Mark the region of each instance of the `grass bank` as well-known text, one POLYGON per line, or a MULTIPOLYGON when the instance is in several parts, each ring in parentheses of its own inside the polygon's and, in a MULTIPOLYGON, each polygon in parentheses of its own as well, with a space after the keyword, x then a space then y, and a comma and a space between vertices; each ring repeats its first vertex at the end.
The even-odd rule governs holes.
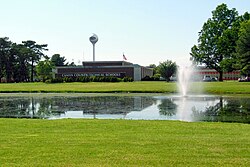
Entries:
MULTIPOLYGON (((59 83, 55 84, 37 83, 0 83, 0 93, 16 93, 20 92, 25 93, 36 93, 40 92, 47 93, 113 93, 117 92, 146 93, 178 93, 178 88, 177 83, 173 82, 129 82, 109 83, 105 83, 94 82, 90 83, 59 83)), ((250 94, 250 83, 244 82, 195 82, 191 84, 190 93, 199 93, 220 94, 250 94)))
POLYGON ((1 166, 98 166, 250 166, 250 124, 220 123, 192 123, 172 121, 143 121, 121 120, 75 120, 70 119, 58 120, 37 120, 15 119, 0 119, 1 134, 0 143, 0 162, 1 166))

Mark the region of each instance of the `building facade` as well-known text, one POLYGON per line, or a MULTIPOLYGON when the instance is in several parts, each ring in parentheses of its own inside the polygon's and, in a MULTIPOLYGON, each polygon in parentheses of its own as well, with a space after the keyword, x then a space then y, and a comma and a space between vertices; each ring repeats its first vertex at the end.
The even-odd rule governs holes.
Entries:
POLYGON ((135 81, 139 81, 146 76, 153 76, 153 70, 139 65, 124 61, 84 61, 86 62, 82 62, 82 66, 67 66, 57 67, 53 70, 54 76, 54 77, 58 78, 59 77, 72 77, 91 76, 98 76, 115 77, 122 78, 126 77, 130 77, 135 81))
MULTIPOLYGON (((193 77, 194 80, 201 80, 205 77, 203 76, 210 76, 212 78, 217 78, 217 79, 219 78, 219 74, 216 70, 203 67, 196 67, 193 74, 194 74, 193 77)), ((235 70, 237 71, 228 72, 224 72, 223 75, 223 80, 237 80, 241 77, 240 72, 239 70, 235 70)))

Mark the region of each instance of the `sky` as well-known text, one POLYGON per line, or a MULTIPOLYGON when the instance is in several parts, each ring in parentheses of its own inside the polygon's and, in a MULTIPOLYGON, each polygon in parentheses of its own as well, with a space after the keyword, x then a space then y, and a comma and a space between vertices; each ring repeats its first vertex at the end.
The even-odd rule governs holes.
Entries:
POLYGON ((146 66, 152 64, 158 65, 162 61, 171 60, 181 66, 187 66, 191 64, 189 60, 191 47, 197 43, 198 33, 207 19, 212 17, 211 13, 219 4, 226 3, 229 9, 236 8, 240 15, 250 11, 250 0, 146 0, 0 0, 1 7, 0 14, 0 37, 8 37, 12 42, 21 43, 22 41, 31 40, 35 41, 39 44, 48 44, 49 51, 44 53, 50 57, 54 54, 59 54, 67 59, 68 63, 74 61, 76 65, 80 65, 82 61, 93 61, 92 45, 88 39, 94 32, 99 39, 95 46, 95 61, 118 61, 123 60, 123 53, 129 62, 146 66))

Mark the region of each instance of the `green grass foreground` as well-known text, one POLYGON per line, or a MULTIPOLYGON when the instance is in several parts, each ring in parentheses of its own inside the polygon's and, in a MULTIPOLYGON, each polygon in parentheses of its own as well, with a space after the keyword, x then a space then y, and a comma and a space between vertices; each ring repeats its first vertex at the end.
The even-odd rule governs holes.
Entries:
POLYGON ((38 120, 16 119, 0 119, 0 166, 80 166, 250 166, 250 124, 226 123, 207 123, 203 122, 193 123, 173 121, 153 121, 113 120, 68 119, 60 120, 38 120))
MULTIPOLYGON (((91 83, 59 83, 55 84, 37 83, 0 83, 0 93, 16 93, 20 92, 27 93, 41 93, 39 92, 48 93, 107 93, 123 92, 138 93, 178 93, 178 87, 176 82, 130 82, 108 83, 93 82, 91 83)), ((191 85, 190 93, 199 93, 220 94, 250 94, 250 82, 192 82, 191 85)))

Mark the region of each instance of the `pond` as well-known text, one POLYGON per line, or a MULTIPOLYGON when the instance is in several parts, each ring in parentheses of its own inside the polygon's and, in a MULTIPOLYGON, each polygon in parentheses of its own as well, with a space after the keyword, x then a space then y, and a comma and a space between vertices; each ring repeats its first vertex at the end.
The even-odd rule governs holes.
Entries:
POLYGON ((105 119, 121 119, 144 120, 167 120, 196 121, 235 122, 250 123, 250 97, 230 97, 206 95, 192 95, 184 97, 176 95, 158 95, 124 94, 107 94, 58 94, 6 94, 0 96, 0 117, 9 118, 24 118, 53 119, 72 118, 105 119))

